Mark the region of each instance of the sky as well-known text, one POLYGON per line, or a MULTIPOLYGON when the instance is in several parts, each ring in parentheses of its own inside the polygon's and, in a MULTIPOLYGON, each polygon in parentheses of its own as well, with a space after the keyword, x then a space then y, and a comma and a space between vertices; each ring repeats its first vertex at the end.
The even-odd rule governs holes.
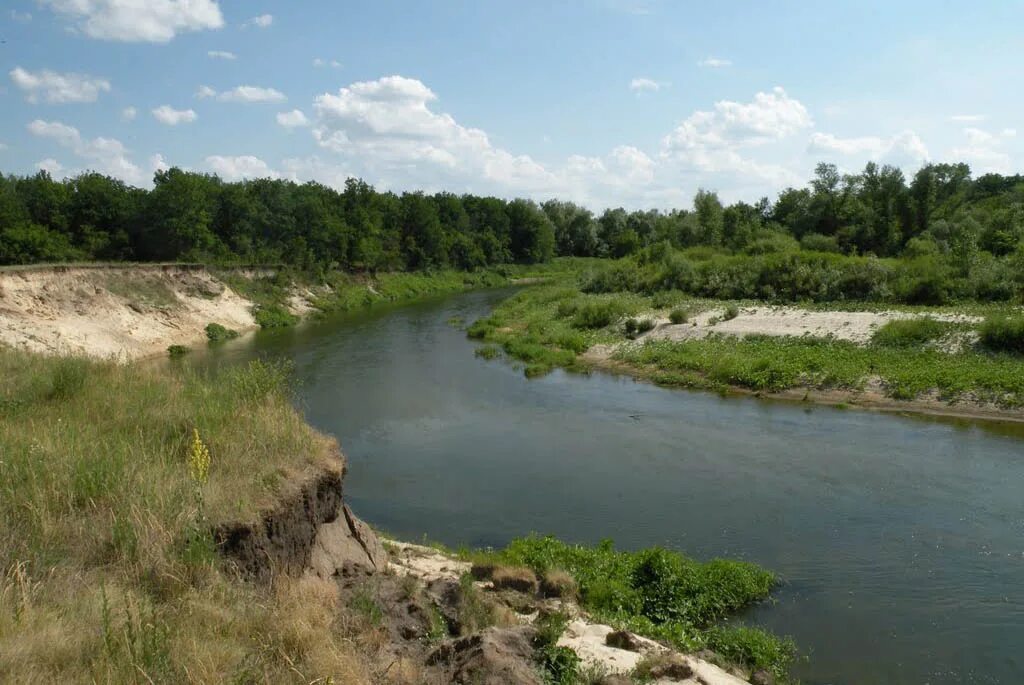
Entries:
POLYGON ((1024 1, 985 2, 685 2, 681 0, 463 0, 344 2, 329 0, 4 0, 0 13, 0 172, 30 175, 43 168, 59 179, 92 169, 149 188, 155 171, 172 166, 218 174, 227 181, 270 176, 339 187, 352 175, 384 189, 572 200, 596 210, 620 205, 630 209, 689 207, 698 188, 717 191, 725 201, 749 201, 806 183, 822 160, 853 174, 869 161, 900 166, 908 176, 926 162, 967 162, 975 173, 1019 173, 1024 159, 1024 1))

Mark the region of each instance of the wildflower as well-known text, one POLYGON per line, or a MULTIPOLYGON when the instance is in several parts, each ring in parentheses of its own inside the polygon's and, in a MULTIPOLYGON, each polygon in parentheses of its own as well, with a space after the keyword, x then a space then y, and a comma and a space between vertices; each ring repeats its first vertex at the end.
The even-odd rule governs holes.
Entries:
POLYGON ((207 482, 211 458, 207 447, 200 437, 198 429, 193 429, 192 439, 188 453, 188 466, 190 475, 195 482, 202 484, 207 482))

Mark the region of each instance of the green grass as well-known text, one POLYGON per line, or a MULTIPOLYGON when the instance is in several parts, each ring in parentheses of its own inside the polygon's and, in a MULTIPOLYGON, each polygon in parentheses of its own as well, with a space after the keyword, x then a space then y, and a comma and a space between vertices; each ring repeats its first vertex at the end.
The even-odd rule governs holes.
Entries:
POLYGON ((904 348, 921 347, 942 337, 951 327, 947 324, 927 316, 919 318, 892 320, 877 329, 872 337, 872 343, 878 346, 904 348))
POLYGON ((887 395, 896 399, 911 400, 931 390, 938 391, 942 399, 952 401, 972 392, 984 400, 1009 408, 1024 406, 1024 360, 1010 355, 985 355, 968 351, 950 355, 937 350, 884 347, 862 347, 849 342, 816 338, 783 338, 763 336, 734 337, 716 336, 707 339, 684 342, 652 342, 637 348, 621 350, 615 357, 634 366, 662 384, 696 387, 715 387, 736 386, 753 390, 775 392, 796 387, 862 389, 870 377, 880 377, 887 395))
POLYGON ((578 583, 582 606, 599 620, 658 639, 667 640, 682 650, 693 651, 707 647, 719 651, 731 661, 747 668, 765 668, 784 678, 795 653, 794 643, 757 628, 730 625, 724 622, 739 611, 766 598, 777 581, 772 573, 751 563, 722 559, 699 562, 660 547, 633 552, 617 551, 609 540, 593 547, 567 544, 551 537, 530 536, 512 541, 507 547, 496 552, 470 554, 474 560, 529 567, 541 576, 552 568, 567 571, 578 583))
POLYGON ((265 590, 237 581, 222 570, 213 547, 211 528, 221 522, 253 520, 303 479, 324 468, 337 468, 333 443, 310 428, 290 404, 286 369, 258 362, 206 377, 177 366, 132 366, 70 358, 46 358, 0 348, 0 606, 0 648, 5 682, 295 682, 331 675, 339 682, 352 682, 360 660, 332 626, 339 616, 331 607, 331 584, 283 579, 265 590), (190 477, 185 454, 194 428, 212 455, 208 481, 199 484, 190 477))
POLYGON ((1024 315, 1008 316, 1003 316, 993 316, 986 319, 980 329, 980 344, 991 351, 1013 353, 1024 356, 1024 315))

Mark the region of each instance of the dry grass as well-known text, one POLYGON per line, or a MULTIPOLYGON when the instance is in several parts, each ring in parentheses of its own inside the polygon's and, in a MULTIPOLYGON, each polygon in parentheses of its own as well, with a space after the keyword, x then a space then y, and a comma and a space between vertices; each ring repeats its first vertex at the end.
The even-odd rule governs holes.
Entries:
POLYGON ((335 629, 339 617, 334 586, 319 581, 282 579, 272 588, 254 588, 223 574, 209 532, 214 524, 230 520, 249 520, 320 468, 337 467, 334 443, 312 430, 289 405, 282 370, 264 364, 237 369, 209 379, 186 372, 31 356, 0 348, 0 529, 0 682, 311 682, 330 676, 337 682, 371 682, 372 662, 351 637, 335 629), (185 455, 195 428, 212 455, 208 480, 200 484, 190 477, 185 455))
POLYGON ((526 567, 499 566, 491 573, 491 579, 496 589, 510 589, 522 592, 531 593, 537 592, 538 582, 536 575, 532 570, 526 567))
POLYGON ((541 591, 546 597, 568 599, 575 599, 578 594, 578 586, 572 575, 561 569, 551 569, 546 572, 541 581, 541 591))

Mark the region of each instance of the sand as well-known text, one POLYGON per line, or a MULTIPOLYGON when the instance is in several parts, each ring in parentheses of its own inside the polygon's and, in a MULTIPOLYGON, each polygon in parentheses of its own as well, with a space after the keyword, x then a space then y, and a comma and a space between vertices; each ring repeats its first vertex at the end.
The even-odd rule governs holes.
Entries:
POLYGON ((55 355, 82 355, 125 362, 164 353, 169 345, 192 345, 205 343, 205 326, 210 323, 217 323, 234 330, 244 331, 256 328, 251 302, 237 294, 203 269, 168 266, 133 266, 108 268, 73 267, 64 269, 41 268, 0 272, 0 342, 14 348, 55 355))

